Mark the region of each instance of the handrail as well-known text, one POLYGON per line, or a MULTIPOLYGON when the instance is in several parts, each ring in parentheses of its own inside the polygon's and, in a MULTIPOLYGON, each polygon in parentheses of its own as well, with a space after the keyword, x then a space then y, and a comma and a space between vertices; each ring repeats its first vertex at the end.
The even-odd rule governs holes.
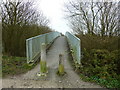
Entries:
POLYGON ((53 43, 53 40, 59 36, 60 36, 62 35, 58 32, 52 32, 44 34, 29 38, 30 39, 26 39, 26 51, 27 59, 27 63, 34 62, 36 61, 34 60, 36 60, 40 57, 41 45, 43 43, 45 43, 47 45, 51 43, 52 41, 53 43))
POLYGON ((78 64, 81 64, 80 59, 81 61, 81 47, 80 42, 81 42, 79 38, 78 38, 74 35, 68 32, 66 32, 65 36, 67 37, 70 48, 72 51, 73 58, 76 62, 77 61, 78 64))

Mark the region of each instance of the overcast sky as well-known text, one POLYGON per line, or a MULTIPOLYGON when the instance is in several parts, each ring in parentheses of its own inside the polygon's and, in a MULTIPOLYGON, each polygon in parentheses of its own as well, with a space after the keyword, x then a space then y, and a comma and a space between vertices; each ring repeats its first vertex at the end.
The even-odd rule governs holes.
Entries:
POLYGON ((44 15, 50 20, 50 25, 49 26, 53 29, 60 32, 65 33, 66 31, 70 31, 70 29, 68 25, 68 23, 66 19, 64 19, 65 17, 64 7, 64 3, 68 1, 69 0, 37 0, 36 4, 37 2, 37 8, 42 10, 44 15))

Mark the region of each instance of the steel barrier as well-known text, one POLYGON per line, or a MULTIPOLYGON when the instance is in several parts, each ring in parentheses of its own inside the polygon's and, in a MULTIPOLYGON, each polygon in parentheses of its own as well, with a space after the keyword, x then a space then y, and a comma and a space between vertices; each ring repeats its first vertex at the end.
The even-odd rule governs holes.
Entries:
POLYGON ((62 35, 58 32, 52 32, 44 34, 29 38, 30 39, 26 39, 26 51, 27 59, 27 63, 33 62, 39 58, 40 57, 41 45, 43 43, 45 43, 47 45, 51 43, 52 41, 53 43, 53 40, 59 36, 60 36, 62 35))
POLYGON ((80 62, 81 58, 81 50, 80 39, 78 38, 74 35, 68 32, 66 32, 65 36, 67 37, 70 48, 72 53, 73 57, 74 60, 78 62, 76 63, 80 63, 78 64, 82 63, 80 62))

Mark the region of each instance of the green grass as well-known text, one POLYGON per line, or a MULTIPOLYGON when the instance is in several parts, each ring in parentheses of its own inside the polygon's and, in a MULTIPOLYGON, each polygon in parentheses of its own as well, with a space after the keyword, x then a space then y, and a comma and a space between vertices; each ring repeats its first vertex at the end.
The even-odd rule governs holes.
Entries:
POLYGON ((30 70, 35 67, 35 64, 31 66, 28 64, 27 65, 26 58, 24 57, 19 57, 7 56, 3 56, 2 59, 2 76, 4 77, 8 76, 17 75, 24 73, 30 70))
MULTIPOLYGON (((96 83, 104 87, 109 88, 120 88, 120 79, 112 78, 113 77, 107 77, 106 79, 100 78, 97 76, 92 76, 88 77, 82 74, 80 74, 80 78, 83 80, 87 82, 91 82, 96 83)), ((120 74, 119 77, 120 78, 120 74)))

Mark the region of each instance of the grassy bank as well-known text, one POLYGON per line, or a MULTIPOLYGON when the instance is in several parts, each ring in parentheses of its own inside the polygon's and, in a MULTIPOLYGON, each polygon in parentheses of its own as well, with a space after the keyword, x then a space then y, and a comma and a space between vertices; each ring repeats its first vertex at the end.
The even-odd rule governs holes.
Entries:
POLYGON ((36 66, 36 64, 35 64, 31 66, 26 63, 26 58, 25 57, 21 57, 7 56, 3 56, 2 59, 3 59, 2 62, 2 75, 3 77, 17 75, 24 73, 30 70, 36 66))

